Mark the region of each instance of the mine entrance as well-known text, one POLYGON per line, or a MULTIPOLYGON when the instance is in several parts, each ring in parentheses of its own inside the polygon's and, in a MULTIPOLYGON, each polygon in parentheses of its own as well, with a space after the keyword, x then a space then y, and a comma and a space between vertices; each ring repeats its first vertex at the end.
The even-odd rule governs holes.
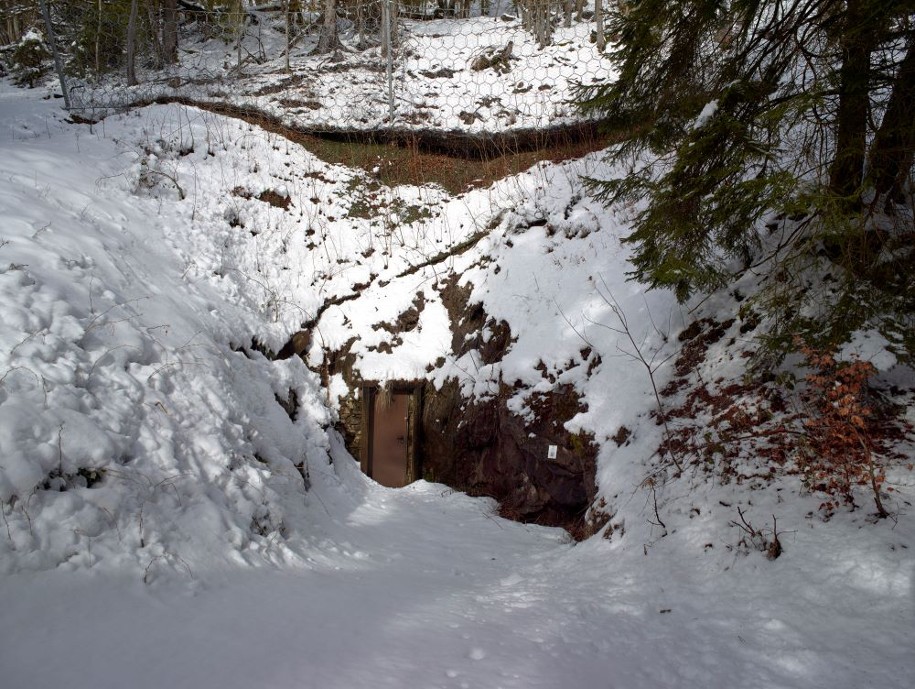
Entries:
POLYGON ((389 487, 402 487, 415 480, 418 474, 416 453, 417 435, 416 430, 420 398, 419 390, 411 388, 383 388, 367 386, 364 390, 364 417, 368 422, 365 436, 369 442, 364 443, 362 462, 363 471, 379 483, 389 487))

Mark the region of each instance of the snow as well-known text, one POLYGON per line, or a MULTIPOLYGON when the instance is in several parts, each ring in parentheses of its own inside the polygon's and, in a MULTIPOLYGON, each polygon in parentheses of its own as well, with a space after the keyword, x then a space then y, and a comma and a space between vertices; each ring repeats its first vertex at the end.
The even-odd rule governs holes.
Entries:
POLYGON ((370 488, 361 496, 341 485, 322 487, 333 513, 312 524, 313 553, 301 568, 193 570, 193 577, 149 586, 117 574, 54 572, 8 578, 2 583, 4 634, 0 657, 9 687, 347 687, 387 686, 472 687, 732 687, 811 687, 908 686, 911 668, 911 559, 899 549, 891 558, 869 546, 866 535, 830 545, 836 555, 814 563, 804 550, 816 542, 800 532, 792 541, 794 555, 779 563, 739 559, 730 571, 720 573, 709 558, 621 552, 603 540, 570 548, 557 532, 488 518, 485 504, 422 482, 401 491, 370 488), (850 562, 844 554, 853 550, 867 559, 850 562))
POLYGON ((70 86, 77 106, 89 116, 135 103, 182 97, 198 102, 225 102, 278 116, 287 125, 310 130, 350 129, 372 131, 392 125, 399 130, 440 129, 486 133, 570 124, 581 120, 568 101, 569 90, 576 84, 597 82, 612 76, 608 63, 588 37, 594 26, 588 21, 577 21, 570 27, 556 27, 552 44, 542 50, 518 18, 476 16, 465 19, 399 20, 399 49, 393 65, 394 89, 394 121, 390 120, 389 95, 385 72, 386 59, 378 45, 358 50, 355 31, 343 30, 341 37, 346 47, 333 56, 311 54, 317 39, 317 31, 296 41, 290 54, 290 70, 285 69, 285 32, 283 23, 272 27, 268 20, 247 28, 243 43, 244 64, 238 69, 236 47, 217 39, 201 39, 199 32, 180 38, 180 62, 167 76, 151 72, 132 88, 113 80, 79 82, 70 86), (492 69, 471 71, 470 62, 487 49, 502 49, 510 40, 513 44, 511 67, 505 74, 492 69))
POLYGON ((110 558, 116 561, 158 558, 187 563, 205 552, 235 560, 239 546, 267 557, 286 557, 270 534, 285 527, 305 491, 295 463, 326 461, 328 416, 314 378, 297 359, 273 364, 258 354, 238 351, 237 343, 251 344, 256 322, 204 281, 194 281, 188 267, 168 244, 164 230, 187 231, 187 220, 163 207, 163 198, 146 198, 134 150, 125 151, 102 137, 66 125, 52 103, 21 103, 6 86, 1 103, 10 132, 3 137, 1 198, 4 209, 0 311, 3 324, 0 384, 0 492, 8 537, 0 544, 3 570, 85 567, 110 558), (273 398, 287 398, 294 389, 304 412, 294 425, 273 398), (252 542, 249 526, 255 520, 261 525, 252 542))
POLYGON ((887 371, 893 368, 898 362, 897 358, 892 352, 892 344, 882 335, 876 331, 856 331, 839 352, 839 359, 844 361, 853 360, 860 360, 870 362, 878 371, 887 371))
POLYGON ((693 129, 698 129, 704 126, 717 112, 719 107, 719 101, 716 99, 707 103, 697 117, 692 126, 693 129))
MULTIPOLYGON (((915 674, 915 528, 911 517, 912 473, 891 466, 893 523, 873 521, 864 508, 823 521, 795 476, 781 477, 765 488, 693 474, 646 487, 660 435, 649 378, 633 356, 655 360, 660 383, 673 377, 666 360, 691 315, 717 314, 730 296, 679 308, 670 295, 626 281, 625 213, 606 210, 582 193, 579 173, 606 173, 597 155, 561 164, 545 163, 487 188, 452 197, 435 187, 376 189, 369 218, 357 211, 363 174, 324 163, 279 137, 245 123, 176 105, 143 108, 90 127, 68 124, 54 101, 0 83, 0 372, 0 663, 5 687, 501 687, 906 688, 915 674), (399 491, 380 487, 363 476, 330 426, 345 383, 337 376, 327 390, 298 358, 272 362, 251 343, 276 351, 329 299, 359 294, 322 313, 308 358, 319 367, 324 353, 351 341, 360 371, 379 379, 413 377, 444 356, 432 377, 458 376, 468 393, 488 394, 499 380, 525 382, 510 403, 523 414, 532 393, 556 382, 573 384, 588 407, 569 424, 599 439, 598 487, 612 520, 603 533, 576 545, 562 531, 501 520, 493 503, 421 481, 399 491), (473 352, 454 360, 447 314, 436 284, 457 275, 492 317, 508 321, 515 342, 500 364, 483 366, 473 352), (773 562, 745 544, 736 509, 759 529, 779 532, 785 552, 773 562), (377 346, 393 339, 379 324, 394 322, 422 292, 425 302, 417 327, 387 354, 377 346), (430 216, 405 225, 389 222, 395 200, 430 208, 430 216), (478 234, 474 246, 433 266, 418 265, 478 234), (257 198, 269 189, 292 202, 287 210, 257 198), (607 440, 623 425, 633 432, 627 444, 607 440), (276 403, 296 397, 295 421, 276 403), (637 349, 620 330, 623 313, 637 349)), ((739 322, 712 349, 696 376, 740 378, 739 322)), ((879 357, 883 345, 864 333, 854 343, 861 357, 879 357)))

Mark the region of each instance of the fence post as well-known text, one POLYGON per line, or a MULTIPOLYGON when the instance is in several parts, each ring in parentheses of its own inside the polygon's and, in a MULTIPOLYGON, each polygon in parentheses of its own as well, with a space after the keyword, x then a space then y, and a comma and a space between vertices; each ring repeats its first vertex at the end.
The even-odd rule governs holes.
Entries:
POLYGON ((393 49, 393 37, 394 33, 393 28, 394 14, 392 11, 392 6, 393 0, 382 0, 382 14, 383 34, 382 39, 383 49, 386 54, 386 72, 388 96, 389 127, 393 128, 394 124, 394 107, 393 62, 394 58, 393 49))
POLYGON ((41 10, 48 35, 48 39, 51 49, 64 100, 65 108, 68 112, 71 108, 68 88, 59 52, 57 47, 55 34, 53 28, 49 11, 45 0, 39 0, 41 10))

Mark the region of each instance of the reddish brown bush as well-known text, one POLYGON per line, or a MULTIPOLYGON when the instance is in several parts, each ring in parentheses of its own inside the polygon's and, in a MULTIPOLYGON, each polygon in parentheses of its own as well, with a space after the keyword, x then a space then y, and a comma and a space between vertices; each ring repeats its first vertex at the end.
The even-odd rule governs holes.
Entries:
POLYGON ((874 411, 867 398, 868 381, 877 371, 871 363, 859 360, 837 361, 832 354, 820 352, 802 344, 800 349, 813 371, 806 376, 808 387, 805 397, 810 416, 804 420, 805 440, 798 455, 798 462, 808 488, 825 493, 829 497, 820 507, 827 512, 834 512, 840 501, 854 507, 853 489, 860 485, 869 486, 880 518, 889 516, 881 501, 881 489, 885 481, 885 474, 875 455, 882 450, 881 435, 875 420, 874 411))

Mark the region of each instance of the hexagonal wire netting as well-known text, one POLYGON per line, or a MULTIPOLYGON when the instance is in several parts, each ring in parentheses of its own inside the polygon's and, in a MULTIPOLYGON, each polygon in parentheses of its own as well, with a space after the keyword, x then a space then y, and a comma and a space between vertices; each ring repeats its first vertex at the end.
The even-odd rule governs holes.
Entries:
POLYGON ((67 78, 75 110, 86 117, 151 101, 180 100, 252 109, 302 129, 314 131, 373 130, 496 132, 517 129, 541 129, 581 121, 571 101, 572 86, 609 79, 612 72, 595 39, 598 33, 594 12, 576 1, 506 0, 396 0, 335 0, 332 15, 326 12, 328 0, 309 2, 284 1, 237 4, 235 10, 183 2, 179 35, 179 61, 171 66, 162 61, 158 21, 153 11, 140 12, 135 85, 125 85, 123 18, 88 27, 82 44, 66 36, 56 38, 59 45, 69 43, 67 78), (112 54, 99 58, 98 45, 108 46, 112 54))

